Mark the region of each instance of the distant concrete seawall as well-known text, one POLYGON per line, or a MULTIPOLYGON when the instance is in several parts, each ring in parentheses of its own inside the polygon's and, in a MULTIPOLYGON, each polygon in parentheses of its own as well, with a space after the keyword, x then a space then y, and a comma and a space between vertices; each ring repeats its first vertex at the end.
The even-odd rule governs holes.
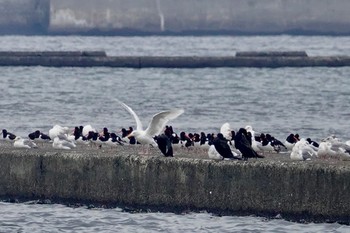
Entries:
POLYGON ((49 31, 53 33, 81 32, 96 32, 121 31, 159 33, 183 33, 193 34, 200 33, 209 34, 218 33, 269 34, 287 32, 292 33, 327 34, 350 34, 350 1, 346 0, 230 0, 203 0, 199 1, 187 0, 131 0, 127 1, 121 0, 51 0, 51 18, 49 31))
POLYGON ((279 214, 286 218, 312 219, 349 222, 350 218, 350 167, 346 166, 326 164, 317 164, 305 162, 278 162, 259 160, 251 160, 247 162, 237 161, 223 161, 219 162, 201 159, 155 157, 130 155, 126 156, 106 154, 94 152, 51 152, 20 150, 9 150, 1 150, 0 157, 0 198, 44 199, 52 200, 56 202, 87 203, 98 203, 108 205, 140 206, 151 207, 161 210, 205 210, 221 213, 265 214, 272 216, 279 214))
POLYGON ((44 34, 48 32, 50 21, 50 0, 0 0, 0 34, 44 34))
POLYGON ((11 52, 2 51, 0 54, 0 66, 37 66, 60 67, 92 67, 97 66, 114 67, 137 68, 206 68, 229 67, 267 67, 271 68, 286 67, 314 67, 318 66, 329 67, 333 67, 350 66, 350 56, 323 56, 309 57, 304 51, 292 51, 286 52, 280 51, 266 52, 239 52, 234 56, 226 56, 222 57, 216 56, 107 56, 104 51, 72 51, 16 52, 11 52))
POLYGON ((21 34, 30 33, 53 34, 82 34, 105 35, 166 34, 187 34, 191 35, 202 34, 279 34, 283 33, 300 34, 350 35, 350 1, 346 0, 220 0, 205 0, 197 1, 179 0, 175 1, 169 0, 64 0, 0 0, 0 33, 14 33, 21 34))

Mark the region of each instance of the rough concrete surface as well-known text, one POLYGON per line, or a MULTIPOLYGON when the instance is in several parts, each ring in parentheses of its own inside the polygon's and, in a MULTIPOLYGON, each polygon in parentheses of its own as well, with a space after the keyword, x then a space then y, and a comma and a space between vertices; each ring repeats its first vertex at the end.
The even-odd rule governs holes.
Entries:
POLYGON ((53 149, 49 143, 42 148, 32 149, 16 149, 2 141, 0 149, 0 196, 4 199, 31 199, 52 200, 56 202, 81 203, 97 203, 103 205, 119 205, 135 207, 150 207, 160 210, 180 211, 185 210, 206 210, 221 214, 252 214, 273 216, 280 214, 286 218, 349 222, 350 210, 350 198, 348 194, 350 185, 350 169, 349 162, 332 159, 305 161, 291 161, 288 154, 267 154, 265 159, 251 159, 247 161, 215 161, 207 159, 207 150, 189 150, 182 148, 175 148, 175 158, 164 158, 156 147, 150 151, 152 155, 138 155, 139 147, 125 146, 114 148, 80 146, 74 150, 66 151, 53 149))

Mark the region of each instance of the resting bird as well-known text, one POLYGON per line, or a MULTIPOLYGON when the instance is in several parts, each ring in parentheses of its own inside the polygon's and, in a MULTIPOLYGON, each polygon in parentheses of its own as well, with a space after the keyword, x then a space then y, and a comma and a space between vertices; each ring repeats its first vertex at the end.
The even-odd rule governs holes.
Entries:
POLYGON ((292 151, 290 155, 290 158, 293 160, 309 160, 313 157, 317 157, 317 152, 315 147, 309 144, 306 140, 302 138, 297 142, 295 144, 292 149, 292 151))
POLYGON ((226 122, 226 123, 223 124, 220 129, 220 132, 223 136, 228 141, 230 146, 231 146, 231 150, 235 148, 234 145, 234 141, 235 131, 232 130, 230 124, 226 122))
POLYGON ((110 133, 110 138, 104 143, 107 145, 111 147, 112 148, 118 146, 123 146, 123 142, 122 142, 121 138, 114 133, 110 133))
POLYGON ((53 139, 57 137, 64 138, 64 139, 68 139, 68 135, 70 131, 71 130, 67 127, 63 127, 59 125, 55 125, 54 127, 49 130, 49 136, 52 140, 53 139))
POLYGON ((257 153, 252 147, 247 138, 247 133, 246 129, 242 128, 240 128, 234 139, 235 143, 235 146, 242 154, 243 159, 246 160, 249 158, 264 158, 264 156, 257 154, 257 153))
POLYGON ((310 139, 312 138, 307 138, 306 141, 311 145, 317 148, 319 147, 319 143, 318 143, 314 141, 310 139))
POLYGON ((259 152, 262 151, 261 144, 260 138, 259 140, 257 140, 258 137, 254 134, 257 133, 253 130, 252 126, 248 125, 244 128, 246 130, 245 135, 248 141, 252 148, 255 152, 259 152))
POLYGON ((296 143, 297 141, 298 143, 298 135, 297 137, 293 134, 291 133, 286 139, 284 143, 285 147, 286 145, 287 150, 292 150, 294 146, 296 143))
POLYGON ((210 145, 208 151, 208 156, 210 159, 217 160, 223 160, 224 158, 219 154, 217 150, 216 150, 214 145, 210 145))
POLYGON ((228 144, 228 140, 224 138, 224 137, 222 133, 218 133, 216 138, 213 140, 213 144, 217 152, 225 159, 238 159, 240 160, 241 158, 234 155, 231 150, 230 146, 228 144))
POLYGON ((171 134, 170 136, 164 133, 156 137, 156 142, 157 140, 158 147, 165 157, 173 157, 173 151, 171 139, 171 134))
POLYGON ((55 137, 52 144, 53 148, 58 149, 62 149, 69 150, 77 146, 73 143, 74 142, 69 141, 64 138, 55 137))
POLYGON ((333 139, 321 141, 319 145, 317 155, 321 158, 331 158, 329 157, 345 160, 350 160, 350 146, 340 140, 341 139, 334 138, 333 139))
POLYGON ((144 130, 141 121, 137 115, 129 106, 122 102, 118 100, 119 103, 133 116, 136 123, 136 130, 134 130, 127 136, 129 137, 134 136, 139 143, 141 144, 142 148, 142 154, 149 154, 149 145, 156 147, 158 146, 153 137, 160 134, 169 120, 172 120, 176 118, 181 115, 185 111, 182 109, 174 109, 167 111, 163 111, 154 115, 146 130, 144 130))
POLYGON ((14 141, 13 146, 17 148, 28 148, 26 149, 33 148, 37 148, 37 145, 32 141, 28 139, 24 139, 18 136, 14 139, 14 141))
POLYGON ((40 142, 42 143, 50 141, 52 139, 49 136, 43 133, 38 130, 37 130, 33 132, 29 134, 28 133, 28 138, 33 141, 40 142))
POLYGON ((9 132, 5 129, 2 130, 3 138, 3 139, 9 141, 13 141, 16 137, 17 136, 9 132))

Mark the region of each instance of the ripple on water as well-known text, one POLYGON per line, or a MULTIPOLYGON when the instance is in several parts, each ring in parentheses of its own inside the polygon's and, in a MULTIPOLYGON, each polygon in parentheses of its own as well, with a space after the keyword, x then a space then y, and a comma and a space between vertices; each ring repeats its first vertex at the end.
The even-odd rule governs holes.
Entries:
POLYGON ((261 217, 246 216, 242 217, 236 216, 225 216, 219 217, 206 212, 181 214, 165 213, 135 213, 125 212, 118 208, 106 209, 95 208, 91 209, 84 207, 73 208, 56 204, 46 205, 18 203, 8 203, 0 202, 1 211, 0 216, 0 230, 10 232, 97 232, 159 232, 255 232, 348 232, 350 227, 336 223, 330 224, 319 224, 311 223, 303 224, 290 222, 280 219, 269 220, 261 217))

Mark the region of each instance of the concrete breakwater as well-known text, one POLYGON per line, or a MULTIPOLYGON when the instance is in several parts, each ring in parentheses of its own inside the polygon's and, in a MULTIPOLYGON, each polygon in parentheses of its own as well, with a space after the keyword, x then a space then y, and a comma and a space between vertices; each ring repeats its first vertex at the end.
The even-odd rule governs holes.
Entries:
POLYGON ((0 52, 0 66, 37 66, 60 67, 92 67, 96 66, 115 67, 138 68, 205 68, 228 67, 268 67, 272 68, 285 67, 313 67, 317 66, 330 67, 350 66, 350 56, 319 56, 311 57, 302 51, 295 51, 285 52, 281 51, 269 52, 241 52, 236 54, 236 56, 144 56, 107 56, 104 51, 61 51, 27 52, 5 52, 0 52))
POLYGON ((54 34, 68 34, 72 33, 91 34, 140 34, 144 33, 157 34, 255 34, 274 34, 278 33, 305 34, 345 34, 349 35, 349 12, 350 2, 346 0, 304 0, 300 1, 290 0, 209 0, 195 1, 147 0, 131 0, 127 1, 119 0, 51 0, 50 11, 50 24, 47 32, 54 34))
POLYGON ((285 218, 338 221, 350 223, 350 197, 348 193, 350 185, 350 167, 342 163, 293 162, 289 160, 273 160, 269 159, 242 161, 222 161, 218 162, 205 159, 187 158, 167 158, 159 156, 139 156, 131 152, 123 152, 113 153, 100 150, 71 151, 67 152, 48 150, 26 150, 2 149, 0 153, 0 198, 47 199, 59 202, 99 203, 108 205, 149 206, 161 210, 206 210, 218 213, 261 214, 272 216, 280 214, 285 218))

